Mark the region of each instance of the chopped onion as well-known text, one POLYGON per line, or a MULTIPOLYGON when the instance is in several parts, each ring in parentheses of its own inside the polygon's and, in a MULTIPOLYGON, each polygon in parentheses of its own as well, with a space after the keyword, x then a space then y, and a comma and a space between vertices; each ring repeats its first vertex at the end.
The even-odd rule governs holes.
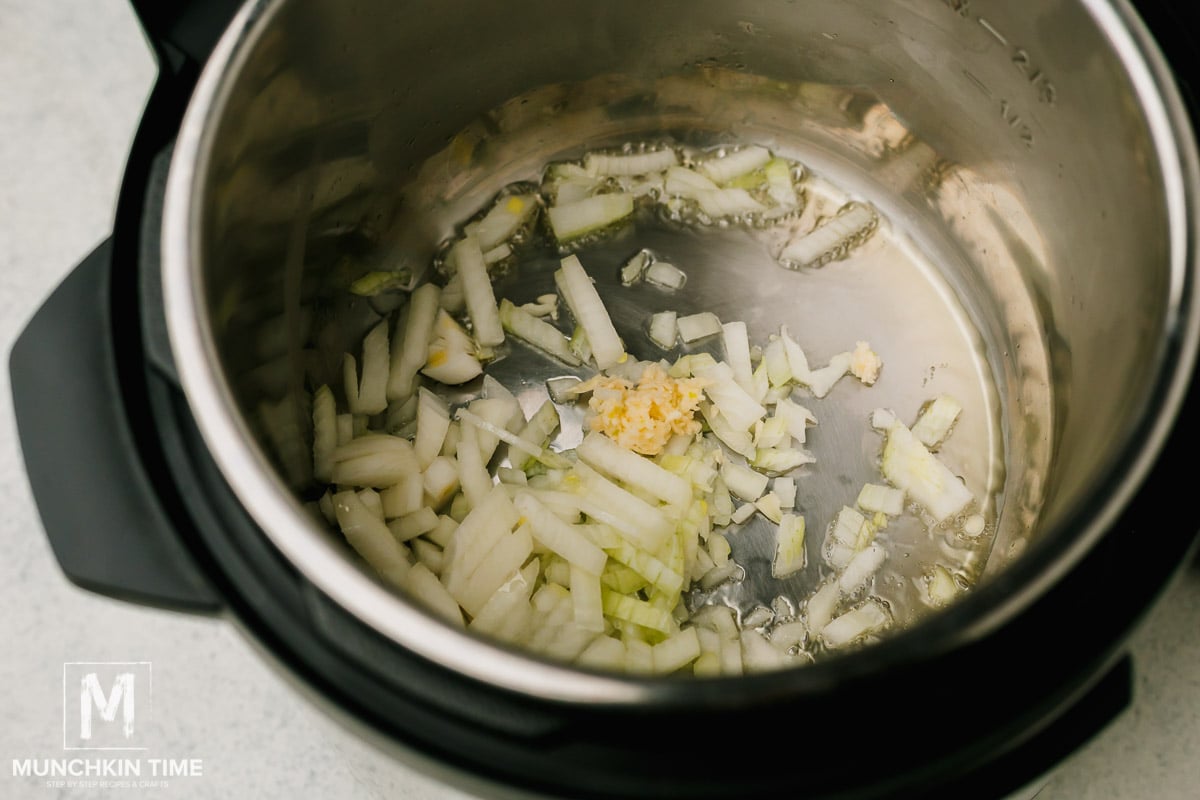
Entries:
POLYGON ((866 511, 873 512, 880 512, 892 516, 899 516, 903 511, 904 494, 901 490, 886 486, 868 483, 863 486, 856 501, 856 505, 866 511))
POLYGON ((545 383, 551 400, 556 403, 564 403, 569 402, 574 399, 575 394, 574 390, 582 381, 576 376, 564 376, 547 379, 545 383))
POLYGON ((545 547, 571 563, 598 576, 603 569, 607 556, 574 526, 561 520, 551 512, 530 492, 521 492, 513 501, 517 508, 529 521, 534 538, 545 547))
POLYGON ((601 433, 592 432, 585 437, 577 449, 578 457, 591 466, 629 485, 640 487, 662 501, 680 508, 688 506, 692 498, 692 489, 690 483, 657 465, 652 461, 621 447, 601 433))
POLYGON ((576 321, 584 330, 598 367, 603 370, 615 365, 626 357, 624 346, 600 297, 578 258, 572 255, 562 259, 559 270, 555 274, 555 279, 576 321))
POLYGON ((692 199, 703 193, 719 191, 720 187, 708 178, 693 170, 684 167, 672 166, 666 172, 665 190, 668 195, 692 199))
POLYGON ((769 480, 767 476, 740 464, 727 461, 720 467, 720 476, 731 493, 742 499, 752 503, 760 498, 765 491, 769 480))
POLYGON ((500 303, 499 314, 504 330, 531 345, 569 365, 576 366, 580 365, 580 360, 570 348, 568 339, 555 327, 544 321, 531 315, 504 298, 500 303))
POLYGON ((772 483, 772 489, 779 498, 781 508, 790 509, 795 508, 796 492, 796 484, 794 478, 787 476, 781 476, 775 478, 772 483))
POLYGON ((630 286, 640 280, 645 270, 652 260, 652 253, 648 250, 642 249, 629 259, 622 268, 620 274, 620 280, 623 286, 630 286))
POLYGON ((784 577, 804 568, 807 564, 805 544, 805 520, 803 516, 787 513, 781 516, 776 534, 776 547, 771 569, 773 577, 778 578, 784 577))
POLYGON ((853 356, 849 351, 833 356, 826 367, 814 370, 810 370, 806 379, 799 381, 808 387, 816 397, 821 398, 825 397, 839 379, 849 371, 853 356))
POLYGON ((664 311, 656 313, 651 316, 649 328, 649 338, 657 345, 666 350, 674 347, 678 336, 677 321, 677 313, 673 311, 664 311))
POLYGON ((723 341, 726 358, 726 362, 732 371, 734 379, 740 386, 748 392, 752 391, 753 383, 748 333, 746 323, 742 321, 737 321, 722 324, 723 341))
POLYGON ((710 191, 696 192, 694 198, 704 214, 714 219, 725 217, 733 217, 750 214, 759 214, 765 211, 766 207, 753 198, 746 190, 738 188, 725 188, 710 191))
POLYGON ((380 496, 385 518, 390 519, 412 514, 424 508, 424 483, 423 476, 419 474, 414 474, 403 479, 392 486, 381 491, 380 496))
POLYGON ((771 161, 772 155, 766 148, 752 144, 721 156, 707 159, 699 164, 699 170, 710 179, 718 184, 725 184, 738 177, 759 169, 771 161))
POLYGON ((333 464, 333 453, 338 444, 338 433, 336 405, 332 390, 326 385, 322 385, 314 392, 312 405, 313 427, 313 476, 317 480, 327 484, 331 479, 333 464))
POLYGON ((482 372, 482 366, 473 353, 474 346, 470 338, 446 311, 439 309, 434 329, 435 337, 429 345, 426 358, 420 372, 436 381, 448 385, 459 385, 478 377, 482 372))
POLYGON ((862 590, 871 580, 879 570, 886 559, 886 550, 877 544, 871 544, 854 556, 847 565, 838 580, 839 589, 844 595, 851 596, 862 590))
POLYGON ((626 670, 625 657, 626 647, 620 640, 610 636, 598 636, 582 651, 576 659, 577 664, 591 669, 621 672, 626 670))
POLYGON ((686 628, 660 642, 652 647, 652 660, 654 672, 658 674, 669 674, 679 670, 696 660, 701 654, 701 648, 698 634, 696 628, 686 628))
POLYGON ((479 242, 474 236, 468 235, 456 243, 453 249, 458 267, 458 273, 462 276, 463 288, 467 311, 474 329, 475 338, 482 345, 490 347, 504 343, 504 334, 491 281, 479 242))
POLYGON ((655 261, 645 269, 643 276, 646 282, 668 289, 675 290, 682 288, 686 281, 688 275, 674 265, 667 262, 655 261))
POLYGON ((863 515, 848 506, 843 506, 835 516, 828 529, 823 547, 823 554, 827 562, 838 569, 844 569, 857 552, 869 545, 874 539, 875 529, 863 515))
POLYGON ((638 176, 661 171, 678 164, 678 157, 674 149, 665 148, 647 152, 620 155, 595 152, 587 153, 584 158, 584 168, 590 175, 611 176, 638 176))
POLYGON ((778 496, 771 492, 767 492, 753 502, 755 506, 768 520, 780 525, 782 518, 782 512, 778 496))
POLYGON ((522 194, 518 195, 501 195, 483 218, 476 223, 467 226, 467 233, 475 235, 481 250, 487 251, 510 239, 520 230, 531 222, 540 206, 539 198, 534 194, 522 194))
POLYGON ((412 566, 406 576, 404 588, 427 608, 440 617, 458 626, 464 626, 462 613, 456 600, 448 593, 439 579, 422 562, 412 566))
POLYGON ((471 583, 472 574, 487 560, 494 547, 518 526, 520 516, 503 487, 494 486, 486 495, 461 521, 444 550, 445 560, 442 578, 448 591, 461 603, 471 583))
POLYGON ((830 261, 844 257, 850 249, 868 237, 878 224, 878 217, 870 206, 857 202, 851 202, 844 206, 832 217, 823 221, 812 230, 790 240, 780 253, 780 261, 800 267, 818 267, 830 261))
POLYGON ((884 628, 891 621, 888 615, 875 599, 868 601, 833 620, 821 630, 821 638, 829 648, 839 648, 884 628))
POLYGON ((920 442, 909 429, 896 419, 886 428, 886 436, 880 468, 884 476, 892 485, 904 491, 927 511, 937 522, 941 522, 963 510, 974 498, 961 480, 920 442))
POLYGON ((406 577, 411 568, 406 548, 395 539, 385 524, 369 511, 354 491, 348 490, 334 494, 333 504, 340 529, 350 545, 381 576, 397 586, 404 586, 406 577))
POLYGON ((680 337, 684 343, 690 343, 706 337, 722 333, 722 324, 713 312, 700 312, 677 318, 677 326, 680 337))
POLYGON ((434 510, 428 507, 423 507, 411 513, 398 517, 388 523, 388 527, 397 541, 406 542, 432 530, 437 526, 438 516, 434 510))
POLYGON ((414 452, 421 469, 426 468, 440 452, 450 425, 449 409, 445 401, 434 393, 422 387, 418 392, 417 415, 417 430, 414 442, 414 452))
POLYGON ((387 388, 387 398, 392 401, 408 399, 415 391, 415 382, 417 374, 426 363, 438 313, 441 291, 435 284, 427 283, 415 289, 412 293, 404 325, 397 325, 390 352, 391 365, 387 388))
POLYGON ((917 420, 911 429, 914 436, 932 451, 936 451, 938 447, 948 436, 962 410, 961 404, 950 395, 941 394, 923 406, 917 420))
POLYGON ((621 221, 632 214, 634 209, 634 196, 627 193, 610 193, 594 195, 568 203, 551 206, 546 210, 553 234, 560 243, 568 242, 590 233, 604 229, 621 221))
POLYGON ((757 509, 753 502, 747 502, 737 507, 731 514, 730 519, 733 524, 741 524, 747 521, 753 516, 757 509))

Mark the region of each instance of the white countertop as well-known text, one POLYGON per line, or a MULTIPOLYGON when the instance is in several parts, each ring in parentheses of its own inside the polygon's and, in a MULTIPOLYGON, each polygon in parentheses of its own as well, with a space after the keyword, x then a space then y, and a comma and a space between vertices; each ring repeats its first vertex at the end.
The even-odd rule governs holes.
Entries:
MULTIPOLYGON (((0 337, 6 364, 0 375, 0 612, 0 685, 7 687, 0 712, 0 796, 11 798, 153 796, 181 798, 298 797, 458 799, 467 797, 392 760, 316 709, 280 677, 229 623, 124 604, 84 592, 65 581, 50 551, 25 480, 12 413, 6 352, 42 299, 109 231, 126 153, 154 76, 154 66, 126 0, 42 1, 0 0, 0 337), (153 756, 202 759, 202 775, 170 779, 166 787, 103 790, 47 787, 44 781, 13 776, 13 760, 63 758, 64 662, 151 662, 154 682, 153 756)), ((1037 796, 1043 800, 1181 800, 1200 797, 1200 566, 1192 565, 1174 583, 1131 642, 1136 672, 1135 702, 1115 723, 1053 775, 1037 796)))

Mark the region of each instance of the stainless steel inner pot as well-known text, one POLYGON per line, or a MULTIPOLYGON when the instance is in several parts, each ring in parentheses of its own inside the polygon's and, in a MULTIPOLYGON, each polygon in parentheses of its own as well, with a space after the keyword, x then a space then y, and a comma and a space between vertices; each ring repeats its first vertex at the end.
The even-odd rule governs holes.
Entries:
MULTIPOLYGON (((828 514, 852 498, 848 484, 878 452, 861 423, 872 407, 887 406, 908 417, 939 389, 959 395, 970 412, 948 446, 969 485, 979 488, 996 534, 990 545, 962 552, 962 576, 1002 588, 965 595, 961 637, 981 636, 1031 601, 1083 555, 1133 495, 1177 412, 1196 351, 1196 153, 1184 110, 1163 60, 1126 2, 1055 0, 1035 7, 983 0, 804 0, 800 2, 435 4, 418 7, 372 0, 353 4, 261 0, 244 5, 201 77, 176 145, 166 199, 163 266, 170 335, 188 400, 212 453, 242 502, 279 550, 332 599, 399 644, 464 674, 533 695, 583 702, 636 702, 657 696, 652 682, 586 672, 547 662, 449 628, 375 581, 302 504, 306 475, 286 472, 287 449, 308 450, 305 375, 330 374, 382 309, 344 293, 350 279, 380 264, 425 267, 457 226, 510 181, 535 179, 544 162, 630 141, 669 140, 701 146, 754 141, 796 158, 835 186, 875 204, 887 219, 886 237, 863 262, 792 274, 753 254, 735 229, 661 243, 689 272, 695 306, 747 321, 760 339, 785 321, 823 358, 860 338, 887 345, 885 368, 894 388, 832 406, 820 433, 829 462, 803 488, 818 511, 809 544, 818 548, 828 514), (264 403, 295 424, 281 433, 261 426, 264 403), (1020 584, 996 581, 1020 561, 1033 566, 1020 584)), ((514 356, 497 373, 516 391, 535 391, 549 374, 514 356)), ((635 298, 613 312, 626 339, 637 341, 651 300, 635 298)), ((746 609, 761 593, 752 576, 713 597, 746 609)), ((747 564, 767 558, 766 538, 747 535, 734 554, 747 564)), ((534 296, 546 275, 532 268, 508 288, 534 296)), ((630 241, 596 255, 613 267, 630 241)))

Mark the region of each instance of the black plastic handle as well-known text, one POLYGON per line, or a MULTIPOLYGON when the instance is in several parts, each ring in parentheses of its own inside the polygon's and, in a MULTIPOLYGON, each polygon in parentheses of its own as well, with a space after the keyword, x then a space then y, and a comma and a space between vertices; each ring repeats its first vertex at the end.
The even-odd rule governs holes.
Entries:
POLYGON ((110 291, 112 244, 110 239, 97 247, 58 287, 31 320, 10 352, 10 372, 17 429, 30 485, 51 546, 65 575, 75 584, 99 593, 140 603, 192 610, 215 610, 222 604, 179 536, 180 520, 172 515, 155 490, 154 479, 134 436, 122 389, 110 291))
POLYGON ((171 3, 160 0, 131 0, 131 4, 147 36, 158 53, 160 61, 176 62, 180 56, 202 66, 232 18, 242 4, 241 0, 175 0, 171 3))

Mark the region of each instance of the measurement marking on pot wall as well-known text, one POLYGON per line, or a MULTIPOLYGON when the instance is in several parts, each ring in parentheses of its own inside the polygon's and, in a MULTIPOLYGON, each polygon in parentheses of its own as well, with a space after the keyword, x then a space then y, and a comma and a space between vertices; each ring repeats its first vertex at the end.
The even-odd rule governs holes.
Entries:
MULTIPOLYGON (((1009 50, 1009 60, 1035 90, 1038 101, 1047 105, 1054 106, 1057 98, 1057 90, 1054 84, 1038 66, 1027 49, 1015 44, 992 22, 983 16, 973 16, 978 24, 994 39, 1009 50)), ((968 0, 943 0, 944 4, 959 17, 968 20, 973 17, 968 0)))

